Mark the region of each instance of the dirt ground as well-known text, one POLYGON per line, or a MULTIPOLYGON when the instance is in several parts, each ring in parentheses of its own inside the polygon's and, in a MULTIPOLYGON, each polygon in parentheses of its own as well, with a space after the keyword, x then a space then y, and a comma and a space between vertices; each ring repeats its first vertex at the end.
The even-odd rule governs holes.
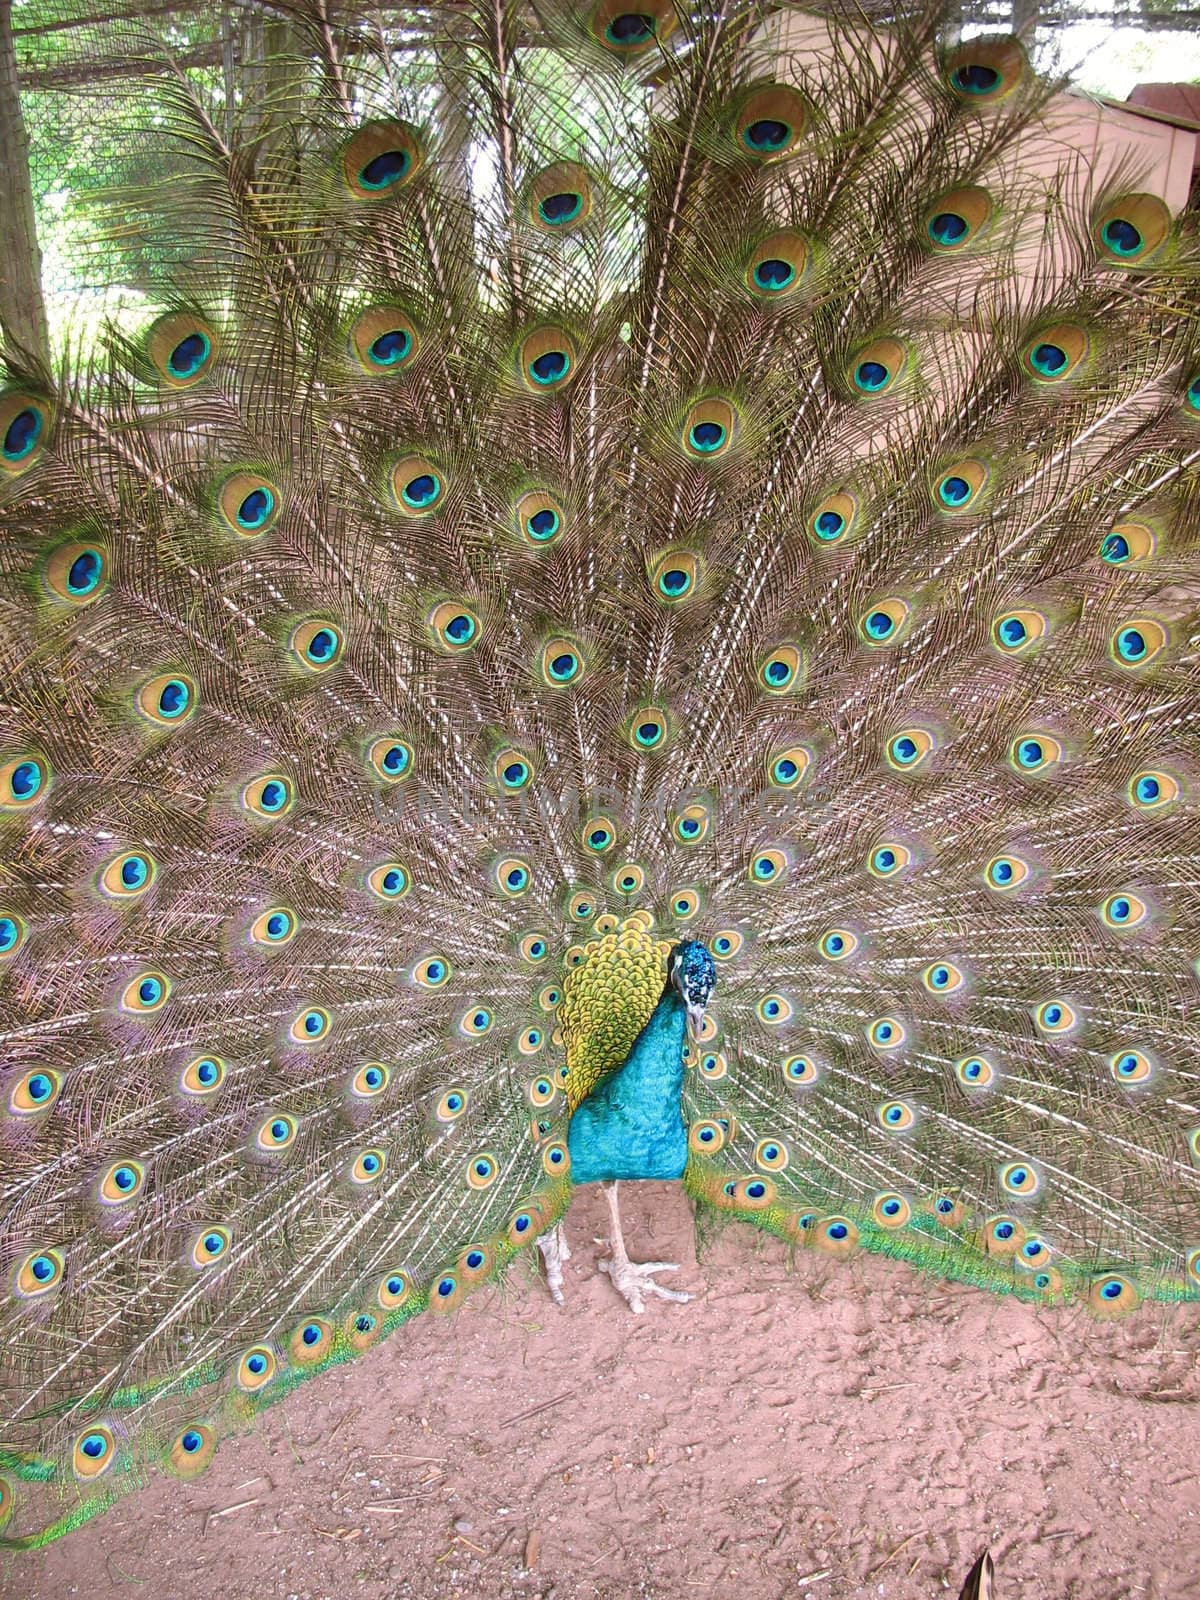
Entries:
POLYGON ((686 1202, 676 1188, 645 1184, 622 1192, 631 1255, 679 1260, 676 1282, 699 1296, 687 1307, 654 1301, 635 1319, 594 1266, 605 1211, 598 1191, 583 1191, 570 1212, 566 1308, 552 1306, 540 1281, 519 1271, 500 1289, 483 1290, 452 1320, 421 1317, 350 1367, 337 1368, 263 1416, 257 1433, 224 1442, 208 1472, 189 1485, 165 1477, 52 1548, 0 1564, 0 1594, 30 1600, 126 1596, 130 1600, 449 1600, 458 1596, 552 1600, 752 1596, 756 1600, 955 1597, 976 1555, 989 1545, 998 1565, 998 1600, 1200 1600, 1200 1321, 1195 1308, 1145 1309, 1119 1324, 992 1299, 873 1257, 839 1265, 735 1227, 697 1256, 686 1202))

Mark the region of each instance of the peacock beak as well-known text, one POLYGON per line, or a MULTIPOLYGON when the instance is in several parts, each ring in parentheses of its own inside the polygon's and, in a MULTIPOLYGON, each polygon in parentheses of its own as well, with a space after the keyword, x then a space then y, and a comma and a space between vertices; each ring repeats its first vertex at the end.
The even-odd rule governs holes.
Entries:
POLYGON ((688 1036, 694 1044, 699 1042, 705 1020, 706 1010, 704 1004, 692 1001, 685 1000, 686 1021, 688 1036))

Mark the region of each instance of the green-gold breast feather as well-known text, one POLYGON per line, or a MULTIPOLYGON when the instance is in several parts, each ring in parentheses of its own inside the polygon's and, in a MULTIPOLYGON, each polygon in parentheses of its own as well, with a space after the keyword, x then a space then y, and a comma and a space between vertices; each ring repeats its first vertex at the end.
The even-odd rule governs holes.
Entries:
POLYGON ((162 176, 112 203, 145 310, 109 330, 102 352, 49 373, 11 347, 0 405, 0 991, 3 995, 0 1544, 37 1545, 77 1525, 158 1466, 189 1476, 263 1407, 426 1310, 449 1310, 562 1220, 576 1176, 640 1175, 613 1110, 635 1098, 649 1172, 678 1172, 697 1208, 839 1257, 865 1247, 996 1292, 1113 1315, 1200 1295, 1200 839, 1195 800, 1200 697, 1200 349, 1196 231, 1126 166, 1111 182, 1065 160, 1049 212, 1044 164, 1022 160, 1057 100, 1012 39, 949 44, 925 12, 870 37, 862 15, 762 18, 747 2, 539 10, 467 2, 414 14, 405 46, 306 3, 276 32, 279 107, 213 107, 205 75, 148 70, 162 112, 162 176), (691 998, 681 966, 706 948, 717 979, 691 998))

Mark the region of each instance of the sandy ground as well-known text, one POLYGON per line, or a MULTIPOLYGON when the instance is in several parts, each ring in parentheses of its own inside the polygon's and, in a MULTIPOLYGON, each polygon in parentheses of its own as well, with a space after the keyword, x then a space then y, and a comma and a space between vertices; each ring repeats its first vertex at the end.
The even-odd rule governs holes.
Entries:
POLYGON ((1200 1320, 1195 1307, 1142 1311, 1118 1325, 992 1299, 873 1257, 838 1265, 734 1227, 696 1257, 687 1203, 675 1188, 649 1184, 623 1190, 631 1255, 679 1260, 677 1283, 700 1296, 688 1307, 655 1302, 634 1319, 594 1265, 605 1213, 599 1192, 584 1191, 571 1210, 566 1309, 555 1309, 538 1280, 519 1271, 500 1289, 483 1290, 453 1319, 420 1318, 351 1367, 336 1369, 263 1416, 256 1433, 224 1442, 207 1474, 190 1485, 166 1478, 50 1549, 0 1564, 0 1594, 30 1600, 118 1595, 156 1600, 422 1600, 460 1595, 575 1600, 676 1597, 928 1600, 957 1593, 975 1557, 989 1545, 998 1564, 998 1600, 1189 1600, 1200 1595, 1200 1320))

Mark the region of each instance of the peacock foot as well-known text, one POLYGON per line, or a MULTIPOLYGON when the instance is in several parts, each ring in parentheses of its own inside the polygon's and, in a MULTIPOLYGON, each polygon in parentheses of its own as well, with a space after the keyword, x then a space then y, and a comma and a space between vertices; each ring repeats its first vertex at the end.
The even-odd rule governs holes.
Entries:
POLYGON ((563 1289, 563 1264, 571 1258, 571 1252, 568 1245, 563 1224, 559 1223, 551 1230, 538 1238, 537 1243, 545 1264, 547 1287, 554 1302, 559 1305, 565 1304, 563 1289))
POLYGON ((613 1255, 598 1261, 598 1268, 609 1276, 614 1286, 626 1301, 632 1312, 639 1314, 645 1310, 645 1300, 649 1295, 671 1302, 688 1303, 693 1297, 690 1293, 668 1288, 655 1281, 654 1273, 679 1270, 677 1263, 659 1262, 634 1263, 630 1261, 624 1251, 613 1241, 613 1255))

